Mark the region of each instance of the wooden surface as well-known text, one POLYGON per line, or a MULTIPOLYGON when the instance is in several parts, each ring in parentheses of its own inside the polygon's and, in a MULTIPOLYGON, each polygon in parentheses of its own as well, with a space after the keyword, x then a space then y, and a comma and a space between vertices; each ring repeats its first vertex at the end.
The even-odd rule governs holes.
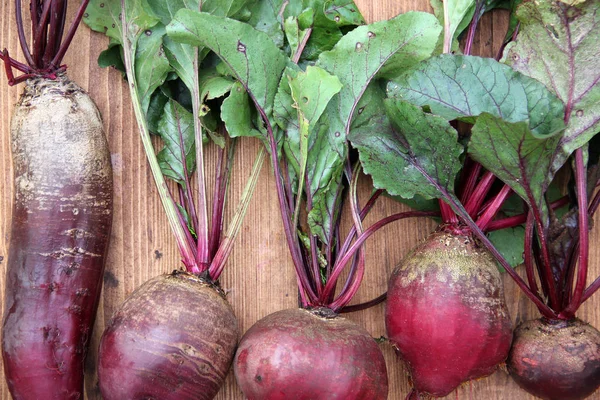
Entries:
MULTIPOLYGON (((177 252, 156 192, 142 149, 126 86, 117 72, 96 66, 97 55, 107 45, 107 39, 83 26, 79 31, 65 60, 71 78, 88 90, 102 113, 108 137, 114 170, 115 197, 114 224, 103 292, 86 369, 87 377, 86 391, 89 399, 100 399, 94 372, 99 339, 106 321, 127 295, 150 277, 179 268, 177 252)), ((275 311, 296 306, 295 280, 280 221, 274 183, 269 166, 265 163, 241 233, 221 281, 244 332, 257 320, 275 311)), ((367 273, 355 302, 367 301, 385 291, 387 277, 406 252, 434 228, 431 222, 422 220, 397 222, 378 233, 367 245, 367 273)), ((22 87, 9 88, 5 78, 0 77, 0 292, 3 291, 7 249, 9 243, 12 190, 12 174, 10 153, 9 124, 12 108, 22 87)), ((450 395, 448 399, 517 400, 534 398, 518 388, 502 370, 490 377, 466 384, 450 395)), ((426 0, 356 0, 368 21, 374 21, 411 10, 430 10, 426 0)), ((472 53, 487 56, 495 54, 506 27, 506 14, 501 12, 484 17, 472 53)), ((226 217, 231 216, 258 148, 257 141, 245 140, 237 153, 226 217)), ((381 344, 388 368, 391 400, 403 399, 410 389, 405 370, 388 344, 381 344)), ((14 0, 0 0, 0 45, 8 48, 13 57, 20 52, 14 22, 14 0)), ((506 277, 506 296, 514 320, 522 320, 537 316, 531 304, 506 277)), ((374 337, 384 336, 383 305, 348 316, 366 328, 374 337)), ((582 307, 579 316, 600 328, 600 296, 596 295, 582 307)), ((600 274, 599 230, 595 229, 591 241, 591 277, 600 274)), ((385 198, 375 208, 366 224, 403 208, 385 198)), ((217 398, 235 400, 244 398, 231 374, 217 398)), ((9 400, 10 396, 0 371, 0 400, 9 400)), ((215 149, 209 148, 207 162, 207 171, 212 171, 215 160, 215 149)), ((361 190, 363 196, 369 193, 369 179, 363 179, 361 190)), ((590 398, 600 400, 600 394, 596 393, 590 398)))

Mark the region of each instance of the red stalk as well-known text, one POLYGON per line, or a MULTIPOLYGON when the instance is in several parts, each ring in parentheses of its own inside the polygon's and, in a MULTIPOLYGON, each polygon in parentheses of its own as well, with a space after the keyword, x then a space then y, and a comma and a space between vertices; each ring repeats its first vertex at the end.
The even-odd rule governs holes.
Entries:
MULTIPOLYGON (((327 299, 334 286, 334 282, 338 279, 344 268, 362 245, 368 238, 378 230, 390 223, 401 219, 437 215, 437 213, 435 212, 408 211, 391 215, 375 223, 365 230, 356 240, 346 253, 343 254, 336 262, 330 278, 327 283, 324 290, 323 297, 327 299)), ((338 308, 343 307, 343 302, 350 299, 338 299, 337 302, 338 308)))
POLYGON ((572 318, 582 302, 587 277, 589 246, 589 225, 587 209, 588 209, 587 184, 587 169, 584 163, 584 159, 583 150, 580 148, 575 151, 575 174, 577 191, 579 231, 579 262, 577 280, 572 299, 567 307, 560 315, 566 318, 572 318))
POLYGON ((223 181, 224 171, 225 166, 224 160, 227 147, 223 148, 218 148, 218 156, 216 170, 215 188, 213 194, 213 203, 212 218, 211 233, 209 239, 209 259, 213 259, 219 247, 221 237, 223 221, 224 203, 226 190, 226 186, 223 181))
POLYGON ((496 179, 496 178, 491 172, 487 171, 485 173, 473 191, 464 207, 467 212, 471 218, 475 218, 481 207, 492 186, 496 179))
POLYGON ((476 223, 480 227, 482 231, 486 231, 491 221, 496 215, 502 206, 507 197, 510 195, 511 191, 510 187, 505 184, 498 195, 493 199, 492 203, 488 206, 483 214, 479 218, 476 223))

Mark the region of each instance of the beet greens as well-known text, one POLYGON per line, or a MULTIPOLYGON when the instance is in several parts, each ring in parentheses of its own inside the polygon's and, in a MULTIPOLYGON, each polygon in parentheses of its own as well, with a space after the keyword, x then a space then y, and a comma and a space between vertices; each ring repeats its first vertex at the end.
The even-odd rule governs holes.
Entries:
POLYGON ((340 212, 345 184, 353 182, 357 170, 349 163, 346 136, 353 127, 366 123, 375 111, 371 109, 371 100, 379 96, 382 91, 370 84, 375 77, 392 76, 396 70, 406 68, 431 55, 441 28, 432 16, 422 13, 408 13, 391 20, 358 27, 340 38, 332 49, 321 53, 315 62, 303 61, 303 49, 310 48, 312 35, 324 35, 315 21, 328 19, 330 25, 341 27, 363 21, 347 20, 352 4, 336 9, 338 14, 328 14, 328 9, 308 8, 296 17, 293 13, 301 2, 292 2, 283 11, 285 34, 289 41, 287 56, 269 36, 261 34, 248 24, 186 10, 180 11, 167 29, 169 37, 174 40, 208 47, 217 53, 247 94, 257 113, 248 123, 252 135, 259 134, 268 147, 274 168, 280 207, 287 241, 298 278, 301 301, 304 307, 327 306, 336 311, 346 306, 358 288, 364 269, 364 257, 348 251, 355 234, 363 231, 360 222, 379 194, 375 194, 364 213, 358 206, 354 195, 350 196, 355 226, 344 243, 339 236, 340 212), (346 264, 352 260, 353 265, 347 281, 338 295, 334 294, 337 280, 346 264), (303 204, 307 213, 306 224, 299 223, 303 204))
POLYGON ((104 65, 112 65, 123 70, 129 86, 133 107, 145 152, 170 226, 178 245, 185 272, 177 271, 148 280, 129 297, 111 318, 102 337, 99 353, 99 386, 105 399, 143 398, 180 399, 211 399, 217 394, 229 371, 239 336, 237 320, 218 282, 243 221, 265 156, 264 149, 259 152, 237 209, 225 232, 223 219, 226 196, 237 138, 244 129, 240 124, 239 88, 230 77, 226 69, 208 49, 175 42, 166 36, 166 28, 177 10, 189 8, 223 16, 247 15, 255 4, 245 1, 225 3, 221 1, 187 2, 92 0, 84 20, 91 28, 110 36, 109 49, 102 53, 99 60, 104 65), (206 186, 204 144, 213 141, 218 151, 211 213, 206 186), (150 134, 159 135, 163 145, 157 153, 150 134))

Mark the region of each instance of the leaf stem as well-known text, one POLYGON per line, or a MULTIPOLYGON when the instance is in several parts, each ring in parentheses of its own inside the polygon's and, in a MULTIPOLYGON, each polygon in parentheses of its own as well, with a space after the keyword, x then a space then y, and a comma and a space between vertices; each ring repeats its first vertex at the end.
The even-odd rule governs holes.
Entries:
POLYGON ((361 303, 359 304, 346 306, 338 310, 339 313, 348 313, 365 310, 381 303, 386 300, 387 296, 387 292, 386 292, 374 299, 367 302, 361 303))
POLYGON ((63 42, 60 46, 58 51, 52 60, 50 64, 50 68, 58 68, 65 54, 73 39, 83 17, 85 13, 85 10, 90 0, 83 0, 72 23, 63 42))
MULTIPOLYGON (((358 236, 356 240, 346 253, 337 260, 330 279, 327 283, 323 295, 325 299, 327 297, 334 286, 333 284, 339 277, 344 268, 352 258, 356 252, 360 250, 364 242, 371 236, 380 229, 392 222, 402 219, 437 215, 437 213, 433 212, 417 211, 409 211, 391 215, 378 221, 366 229, 362 234, 358 236)), ((347 296, 344 298, 339 298, 329 305, 332 310, 336 311, 345 306, 350 301, 352 296, 347 296)), ((350 289, 352 290, 347 293, 349 294, 355 291, 358 287, 350 289)))
POLYGON ((15 0, 16 22, 19 41, 23 54, 27 62, 30 66, 34 66, 35 64, 31 55, 25 36, 24 27, 22 17, 22 11, 21 0, 15 0))
POLYGON ((184 230, 179 217, 179 213, 175 204, 170 194, 158 162, 150 136, 138 93, 134 66, 134 62, 131 57, 135 52, 136 44, 130 42, 128 35, 128 25, 125 0, 121 0, 122 43, 124 60, 133 107, 141 137, 142 142, 159 195, 167 216, 169 223, 177 242, 184 263, 188 271, 192 272, 195 265, 195 261, 194 252, 184 230))
POLYGON ((261 116, 261 118, 266 126, 270 148, 271 160, 274 171, 275 177, 276 188, 278 196, 280 210, 287 242, 296 272, 301 295, 304 296, 304 291, 307 298, 302 300, 307 302, 307 306, 318 299, 310 284, 303 260, 300 252, 298 240, 295 232, 295 228, 291 223, 291 214, 287 202, 288 198, 283 187, 283 183, 281 169, 278 156, 277 145, 271 123, 262 107, 258 103, 251 92, 247 90, 261 116))
POLYGON ((483 213, 478 219, 476 223, 483 231, 487 231, 487 228, 492 220, 496 215, 499 211, 506 199, 511 193, 511 188, 505 184, 502 188, 500 192, 494 198, 491 204, 487 207, 483 213))
POLYGON ((582 302, 583 295, 586 284, 588 265, 589 243, 588 199, 587 188, 587 169, 584 162, 583 148, 580 148, 575 151, 575 172, 577 196, 578 208, 579 236, 579 260, 577 281, 572 298, 567 308, 559 315, 569 319, 572 318, 582 302))
MULTIPOLYGON (((208 265, 210 261, 209 257, 210 253, 209 244, 208 209, 203 148, 203 137, 199 114, 201 104, 199 88, 199 61, 198 48, 194 48, 193 71, 193 81, 192 100, 195 140, 196 156, 196 171, 198 186, 198 202, 197 225, 197 247, 198 261, 200 265, 208 265)), ((202 7, 200 2, 199 7, 202 7)), ((214 220, 213 223, 218 223, 214 220)))
POLYGON ((209 268, 209 274, 212 280, 218 280, 223 271, 225 263, 232 249, 236 237, 240 230, 254 192, 266 153, 265 149, 261 147, 255 159, 250 176, 247 182, 236 210, 223 240, 221 243, 209 268))
POLYGON ((493 173, 486 171, 481 179, 468 199, 468 200, 464 207, 467 212, 471 218, 475 218, 479 212, 482 205, 490 190, 496 179, 493 173))

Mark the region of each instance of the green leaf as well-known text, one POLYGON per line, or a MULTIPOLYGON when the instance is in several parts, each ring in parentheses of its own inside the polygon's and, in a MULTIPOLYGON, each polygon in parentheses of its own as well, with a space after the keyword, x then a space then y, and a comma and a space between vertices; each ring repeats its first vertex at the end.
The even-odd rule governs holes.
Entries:
POLYGON ((197 233, 196 233, 194 228, 190 217, 187 211, 184 207, 177 203, 177 207, 186 224, 187 228, 192 236, 197 239, 197 233))
POLYGON ((458 134, 444 118, 425 113, 418 107, 400 100, 388 99, 384 102, 393 125, 390 129, 371 131, 355 130, 350 134, 349 138, 354 147, 358 149, 361 162, 366 173, 372 176, 375 187, 386 190, 389 194, 410 198, 418 194, 425 198, 444 198, 447 193, 453 193, 454 182, 461 165, 460 157, 464 148, 458 143, 458 134))
POLYGON ((339 26, 356 26, 365 24, 364 18, 353 0, 326 0, 323 5, 324 15, 331 21, 335 22, 339 26))
POLYGON ((158 134, 158 129, 159 123, 162 117, 164 112, 165 106, 169 100, 162 90, 156 90, 154 94, 151 97, 151 98, 146 116, 147 123, 149 131, 154 134, 158 134))
POLYGON ((115 43, 122 43, 121 32, 121 22, 120 18, 121 10, 121 0, 90 0, 83 18, 83 22, 93 30, 104 34, 110 38, 115 43))
POLYGON ((251 19, 247 22, 258 30, 267 34, 275 44, 278 47, 283 49, 284 45, 284 36, 282 28, 283 18, 282 10, 284 6, 284 0, 271 0, 267 1, 261 0, 256 0, 250 5, 249 9, 251 13, 251 19))
MULTIPOLYGON (((300 72, 296 74, 287 76, 288 82, 291 89, 291 96, 294 102, 294 106, 297 110, 297 115, 299 123, 299 148, 297 153, 299 156, 300 169, 297 173, 298 177, 298 203, 296 209, 294 221, 297 220, 302 191, 305 180, 306 169, 309 156, 309 135, 324 134, 323 130, 315 129, 315 126, 333 96, 339 92, 342 86, 339 80, 336 76, 331 75, 326 71, 318 67, 309 66, 305 72, 300 72)), ((317 159, 323 156, 314 152, 310 155, 314 155, 317 159)), ((315 176, 310 176, 309 181, 314 182, 315 176)))
POLYGON ((151 97, 155 90, 165 82, 169 73, 172 69, 168 59, 165 55, 162 45, 162 37, 165 33, 165 28, 163 24, 158 24, 150 29, 146 29, 143 35, 138 39, 137 43, 134 68, 136 76, 137 88, 140 98, 143 113, 147 112, 151 97))
POLYGON ((489 114, 482 114, 473 128, 469 148, 469 153, 472 157, 513 189, 520 197, 524 199, 535 212, 541 212, 544 219, 544 223, 548 223, 547 218, 547 210, 544 196, 552 180, 553 176, 550 166, 552 159, 552 154, 555 152, 561 138, 560 135, 539 136, 531 132, 526 122, 510 123, 489 114))
POLYGON ((497 249, 513 268, 523 263, 523 253, 525 232, 525 228, 522 226, 516 226, 518 227, 504 229, 488 233, 487 236, 497 249))
POLYGON ((388 95, 422 106, 428 106, 431 112, 450 120, 461 118, 470 122, 482 113, 488 113, 510 122, 529 121, 529 126, 533 133, 542 135, 551 134, 564 129, 564 104, 540 83, 490 58, 456 55, 440 55, 420 63, 412 70, 406 72, 388 84, 388 95))
POLYGON ((557 171, 566 161, 570 154, 587 143, 600 129, 600 69, 597 64, 600 57, 600 28, 600 3, 596 1, 589 1, 573 6, 554 1, 524 2, 517 10, 517 16, 520 22, 518 39, 508 52, 506 62, 515 69, 541 82, 565 103, 567 127, 552 157, 552 170, 557 171))
POLYGON ((158 131, 165 145, 163 149, 158 153, 157 158, 163 175, 175 181, 185 187, 187 180, 193 172, 195 167, 195 142, 193 123, 193 115, 179 104, 170 98, 165 106, 163 115, 158 124, 158 131))
POLYGON ((326 111, 329 119, 328 134, 319 145, 331 147, 327 160, 316 165, 308 176, 316 176, 320 179, 311 181, 311 193, 315 194, 326 187, 335 174, 341 174, 347 150, 346 141, 357 106, 362 96, 373 79, 377 76, 385 77, 393 68, 410 66, 430 56, 441 28, 435 18, 429 14, 417 12, 410 12, 389 20, 358 27, 343 37, 331 51, 323 53, 316 64, 339 77, 343 87, 338 96, 333 98, 326 111))
POLYGON ((256 130, 252 122, 255 119, 248 94, 240 83, 234 83, 229 95, 223 102, 221 109, 221 117, 225 124, 230 137, 239 137, 244 136, 261 138, 266 145, 266 139, 262 133, 256 130))
POLYGON ((334 174, 333 178, 324 189, 317 192, 313 198, 313 207, 308 214, 308 223, 311 233, 319 238, 322 243, 331 243, 335 232, 335 226, 334 222, 338 220, 341 211, 342 195, 343 191, 342 182, 342 173, 334 174))
POLYGON ((107 49, 101 52, 98 58, 98 63, 101 68, 112 67, 125 74, 125 68, 122 55, 122 48, 116 40, 111 38, 107 49))
MULTIPOLYGON (((198 0, 171 0, 167 1, 161 0, 147 0, 148 3, 154 15, 159 18, 164 25, 169 24, 179 9, 187 9, 197 11, 199 10, 199 4, 198 0)), ((232 16, 239 12, 250 1, 246 0, 202 0, 202 11, 215 15, 222 16, 232 16)))
POLYGON ((268 119, 272 118, 273 102, 281 76, 287 62, 287 58, 275 45, 269 36, 247 24, 233 20, 204 13, 200 13, 188 10, 180 10, 175 18, 167 28, 168 35, 175 40, 196 46, 206 46, 216 53, 229 68, 239 82, 240 81, 254 102, 265 114, 268 119))

